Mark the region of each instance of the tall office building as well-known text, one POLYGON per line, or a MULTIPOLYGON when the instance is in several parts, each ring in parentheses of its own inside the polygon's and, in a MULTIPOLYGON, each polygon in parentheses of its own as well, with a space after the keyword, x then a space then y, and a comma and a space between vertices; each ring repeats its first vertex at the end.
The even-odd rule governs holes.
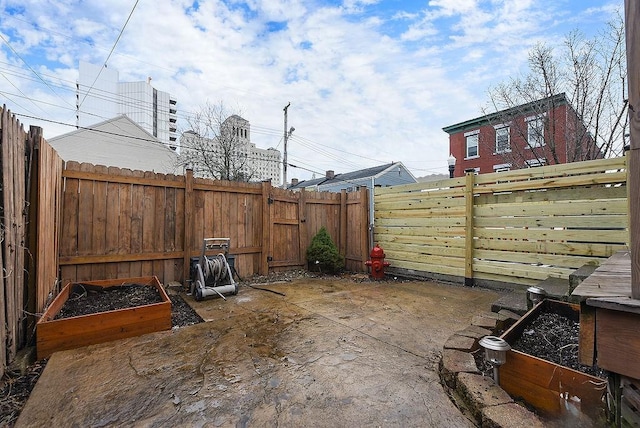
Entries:
POLYGON ((160 141, 175 150, 178 150, 176 99, 171 97, 169 93, 157 90, 151 86, 151 77, 147 81, 133 82, 119 82, 119 71, 81 61, 79 65, 79 78, 76 85, 76 124, 80 127, 85 127, 125 114, 160 141))
POLYGON ((281 163, 281 159, 280 152, 274 148, 262 149, 257 147, 250 139, 250 122, 236 115, 231 115, 222 126, 231 126, 233 131, 238 138, 239 146, 239 150, 246 156, 247 160, 245 168, 245 172, 252 177, 251 181, 259 181, 270 180, 275 187, 280 187, 281 163))

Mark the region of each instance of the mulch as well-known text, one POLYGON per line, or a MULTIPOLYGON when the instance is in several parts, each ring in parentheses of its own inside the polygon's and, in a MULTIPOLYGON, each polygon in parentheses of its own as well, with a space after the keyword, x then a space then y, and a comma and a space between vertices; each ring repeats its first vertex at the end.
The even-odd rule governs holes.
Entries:
POLYGON ((558 313, 540 313, 523 332, 521 336, 514 343, 512 348, 527 354, 535 356, 553 363, 579 371, 597 377, 606 377, 603 371, 595 366, 587 366, 579 363, 578 356, 579 330, 580 323, 558 313))

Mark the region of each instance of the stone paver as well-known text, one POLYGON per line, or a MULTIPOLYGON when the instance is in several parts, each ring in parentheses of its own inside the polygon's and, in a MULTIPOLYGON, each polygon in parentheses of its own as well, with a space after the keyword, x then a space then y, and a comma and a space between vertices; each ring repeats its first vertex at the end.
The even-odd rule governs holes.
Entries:
POLYGON ((496 326, 497 322, 496 318, 491 316, 487 316, 487 313, 483 313, 479 315, 475 315, 472 319, 472 325, 492 330, 494 330, 496 326))
POLYGON ((470 325, 463 330, 458 331, 456 334, 465 336, 470 337, 475 339, 479 339, 487 335, 492 335, 492 331, 489 329, 472 325, 470 325))
POLYGON ((456 380, 458 373, 464 372, 473 373, 479 373, 475 360, 472 354, 467 352, 450 349, 443 349, 441 367, 441 375, 447 386, 452 389, 455 389, 456 385, 456 380))
POLYGON ((457 378, 456 389, 459 395, 464 398, 477 420, 481 420, 481 412, 484 407, 510 403, 514 401, 503 389, 496 385, 492 378, 476 374, 466 373, 459 373, 457 378))
POLYGON ((454 334, 448 339, 444 346, 444 349, 455 349, 467 352, 470 352, 478 348, 477 342, 474 338, 458 334, 454 334))
POLYGON ((486 407, 482 409, 482 428, 542 428, 546 426, 537 416, 520 405, 515 403, 508 403, 508 404, 486 407))

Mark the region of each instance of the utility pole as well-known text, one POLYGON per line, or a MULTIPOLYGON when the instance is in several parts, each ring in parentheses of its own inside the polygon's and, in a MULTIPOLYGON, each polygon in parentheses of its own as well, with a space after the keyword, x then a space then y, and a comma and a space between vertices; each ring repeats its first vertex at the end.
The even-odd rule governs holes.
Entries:
POLYGON ((288 138, 295 129, 293 126, 290 130, 287 130, 287 110, 291 103, 289 102, 284 108, 284 143, 283 166, 283 188, 287 189, 287 146, 288 138))

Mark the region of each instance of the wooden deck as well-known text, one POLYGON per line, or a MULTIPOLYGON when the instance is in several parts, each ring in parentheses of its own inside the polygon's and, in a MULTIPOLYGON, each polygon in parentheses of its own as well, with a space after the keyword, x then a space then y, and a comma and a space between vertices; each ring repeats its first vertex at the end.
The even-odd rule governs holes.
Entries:
POLYGON ((635 379, 640 379, 640 366, 636 363, 640 357, 640 336, 636 333, 640 327, 640 300, 632 299, 631 256, 627 250, 615 254, 600 266, 573 291, 572 296, 580 301, 580 330, 579 359, 582 364, 591 365, 595 363, 601 368, 635 379))
POLYGON ((624 301, 624 298, 631 300, 631 261, 629 251, 619 251, 604 262, 572 292, 572 296, 582 302, 588 299, 612 299, 624 301))

